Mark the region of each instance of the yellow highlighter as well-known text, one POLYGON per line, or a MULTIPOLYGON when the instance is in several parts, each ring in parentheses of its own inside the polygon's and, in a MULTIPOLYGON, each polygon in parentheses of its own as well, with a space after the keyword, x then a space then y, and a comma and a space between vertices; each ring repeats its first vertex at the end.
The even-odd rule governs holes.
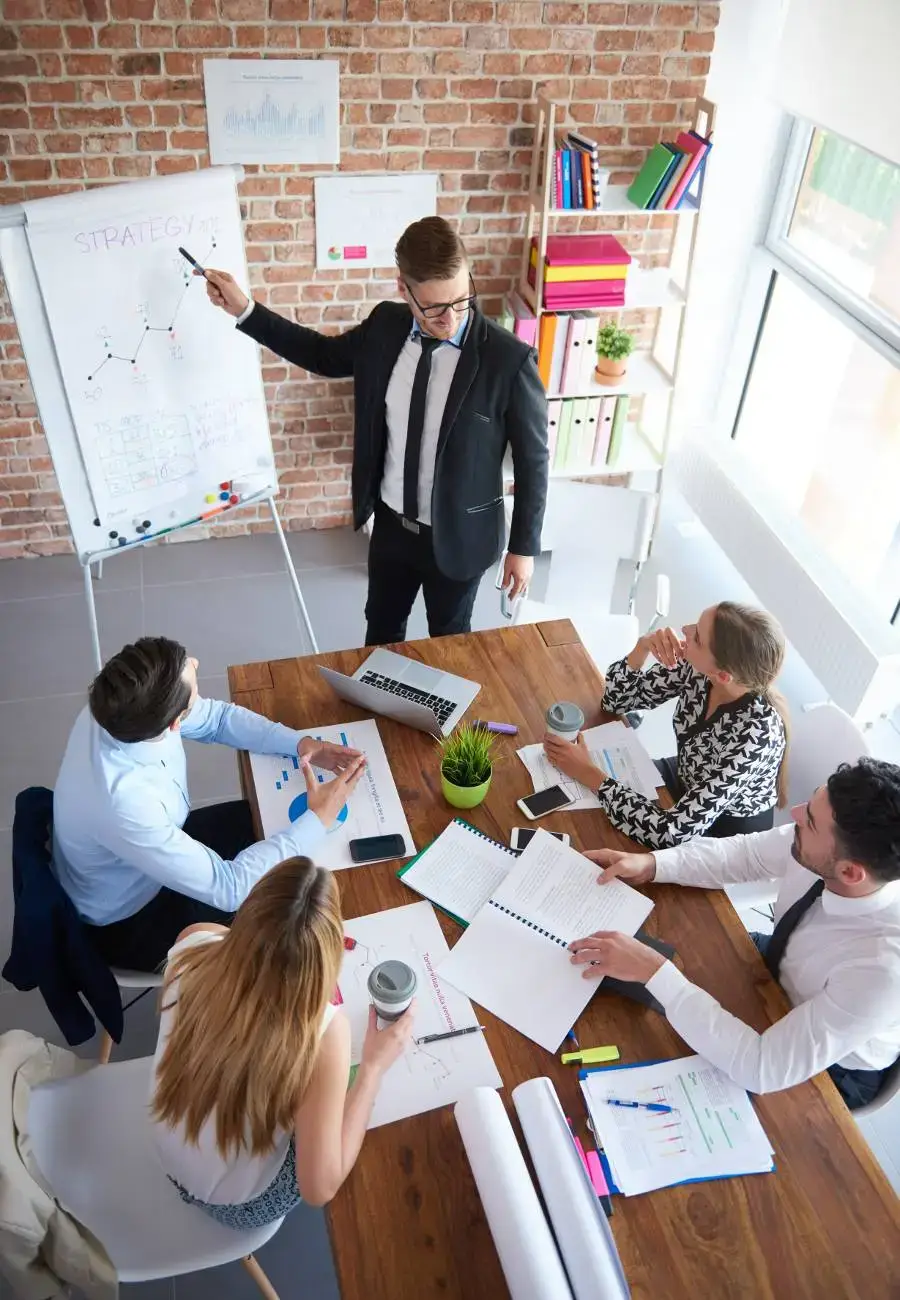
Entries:
POLYGON ((613 1045, 581 1049, 574 1052, 562 1054, 561 1058, 562 1064, 594 1065, 611 1062, 619 1059, 619 1049, 613 1045))

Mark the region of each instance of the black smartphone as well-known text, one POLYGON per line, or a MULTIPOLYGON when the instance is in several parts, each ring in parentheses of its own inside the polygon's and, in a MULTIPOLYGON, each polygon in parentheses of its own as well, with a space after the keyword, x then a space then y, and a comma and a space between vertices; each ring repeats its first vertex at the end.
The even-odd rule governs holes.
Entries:
POLYGON ((535 819, 567 806, 575 800, 562 786, 554 785, 517 801, 517 805, 529 819, 535 819))
MULTIPOLYGON (((526 828, 514 828, 511 834, 510 846, 515 852, 522 853, 536 833, 536 829, 526 828)), ((563 832, 548 832, 566 846, 570 845, 570 836, 563 832)))
POLYGON ((349 847, 352 860, 356 863, 393 859, 402 856, 405 851, 405 840, 401 834, 388 834, 384 835, 353 839, 349 841, 349 847))

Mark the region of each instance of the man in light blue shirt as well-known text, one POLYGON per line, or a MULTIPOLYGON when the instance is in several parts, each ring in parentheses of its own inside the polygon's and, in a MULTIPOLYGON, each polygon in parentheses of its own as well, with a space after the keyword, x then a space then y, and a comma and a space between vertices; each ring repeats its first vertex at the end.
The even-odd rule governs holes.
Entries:
POLYGON ((54 792, 53 865, 59 881, 88 925, 99 951, 113 967, 155 971, 183 927, 202 921, 227 923, 259 877, 288 857, 313 854, 357 783, 366 760, 357 751, 321 742, 238 706, 198 697, 197 664, 178 643, 162 637, 145 637, 125 647, 107 663, 90 688, 89 703, 73 726, 54 792), (183 737, 260 753, 300 755, 307 783, 308 809, 289 829, 255 844, 250 807, 242 800, 190 812, 183 737), (311 763, 335 771, 335 780, 320 784, 311 770, 311 763))

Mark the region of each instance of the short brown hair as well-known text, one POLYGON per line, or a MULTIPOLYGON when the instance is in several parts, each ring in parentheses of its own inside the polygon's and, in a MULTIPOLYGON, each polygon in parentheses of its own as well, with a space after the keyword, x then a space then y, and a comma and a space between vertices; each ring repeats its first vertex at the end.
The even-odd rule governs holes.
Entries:
POLYGON ((89 691, 90 710, 96 722, 117 740, 128 743, 139 742, 159 737, 190 705, 191 688, 183 676, 187 660, 186 649, 180 644, 167 638, 146 636, 126 646, 109 660, 94 680, 89 691))
POLYGON ((467 262, 465 250, 460 238, 447 221, 439 216, 430 216, 413 223, 403 232, 395 248, 395 260, 401 276, 416 283, 422 283, 432 280, 451 280, 467 262))

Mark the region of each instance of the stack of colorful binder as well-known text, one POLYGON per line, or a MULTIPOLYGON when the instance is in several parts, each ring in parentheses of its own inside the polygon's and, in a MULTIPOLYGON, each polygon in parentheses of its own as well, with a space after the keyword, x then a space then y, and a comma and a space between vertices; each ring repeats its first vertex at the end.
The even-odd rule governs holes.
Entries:
MULTIPOLYGON (((556 235, 548 237, 543 274, 543 307, 551 312, 601 307, 624 307, 626 278, 632 258, 615 237, 608 234, 588 235, 556 235)), ((532 238, 528 283, 535 285, 538 254, 537 238, 532 238)))

